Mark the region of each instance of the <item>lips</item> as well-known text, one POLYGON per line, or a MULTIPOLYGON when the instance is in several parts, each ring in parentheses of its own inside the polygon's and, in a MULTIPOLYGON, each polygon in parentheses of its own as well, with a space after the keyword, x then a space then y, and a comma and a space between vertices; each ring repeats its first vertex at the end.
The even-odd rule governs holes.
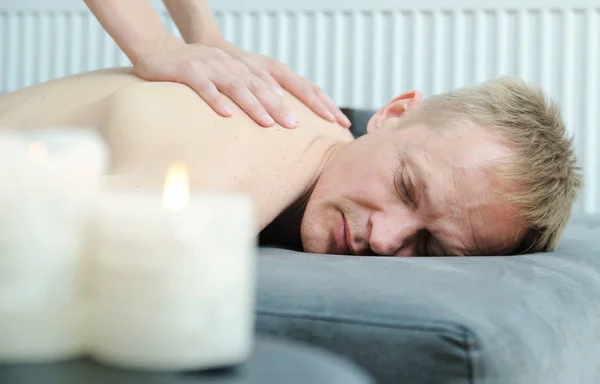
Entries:
POLYGON ((349 254, 355 254, 352 248, 351 244, 352 234, 350 230, 350 228, 347 222, 345 215, 343 215, 344 229, 345 238, 344 238, 348 253, 349 254))
POLYGON ((338 222, 334 229, 334 236, 336 244, 338 251, 342 254, 351 254, 350 248, 348 244, 348 229, 343 213, 341 218, 338 222))

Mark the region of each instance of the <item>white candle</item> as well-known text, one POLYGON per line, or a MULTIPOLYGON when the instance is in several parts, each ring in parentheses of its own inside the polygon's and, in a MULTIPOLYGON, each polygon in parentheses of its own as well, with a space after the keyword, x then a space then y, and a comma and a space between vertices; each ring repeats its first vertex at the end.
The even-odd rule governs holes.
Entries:
POLYGON ((47 129, 18 132, 4 131, 0 134, 0 362, 41 362, 61 360, 79 356, 84 353, 85 339, 81 329, 84 306, 81 300, 80 263, 84 243, 85 225, 89 212, 86 208, 99 187, 100 175, 105 169, 107 155, 102 138, 84 129, 48 128, 47 129))
POLYGON ((242 195, 205 193, 189 196, 186 167, 174 163, 169 172, 163 195, 138 192, 111 192, 100 199, 91 229, 87 284, 88 299, 91 306, 89 326, 90 339, 89 352, 91 357, 106 364, 145 370, 179 370, 217 367, 241 362, 249 356, 253 337, 255 286, 255 255, 254 214, 251 199, 242 195))

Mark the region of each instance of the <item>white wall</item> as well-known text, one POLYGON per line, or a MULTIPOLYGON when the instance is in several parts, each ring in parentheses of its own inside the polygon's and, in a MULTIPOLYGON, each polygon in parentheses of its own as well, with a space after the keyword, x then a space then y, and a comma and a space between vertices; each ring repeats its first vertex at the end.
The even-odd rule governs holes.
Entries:
MULTIPOLYGON (((296 71, 321 85, 340 105, 375 109, 398 93, 415 88, 422 90, 425 96, 502 75, 515 75, 540 84, 561 107, 585 174, 586 185, 575 211, 600 212, 600 135, 599 131, 600 59, 600 0, 459 0, 455 1, 433 0, 408 1, 388 0, 314 0, 292 1, 268 0, 212 0, 212 4, 222 31, 227 38, 243 48, 275 57, 287 63, 296 71)), ((82 71, 130 64, 88 11, 82 0, 0 0, 0 92, 8 92, 28 85, 82 71)), ((177 32, 167 14, 163 12, 164 20, 172 31, 177 32)), ((154 1, 158 9, 164 10, 160 1, 154 1)))

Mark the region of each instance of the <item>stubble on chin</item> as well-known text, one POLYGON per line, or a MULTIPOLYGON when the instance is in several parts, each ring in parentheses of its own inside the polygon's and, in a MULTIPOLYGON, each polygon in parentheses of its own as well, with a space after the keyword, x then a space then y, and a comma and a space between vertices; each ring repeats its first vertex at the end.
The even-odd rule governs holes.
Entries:
POLYGON ((322 216, 315 220, 303 220, 301 227, 301 238, 303 250, 306 252, 315 253, 327 253, 330 247, 329 243, 330 239, 328 225, 329 221, 327 216, 322 216))

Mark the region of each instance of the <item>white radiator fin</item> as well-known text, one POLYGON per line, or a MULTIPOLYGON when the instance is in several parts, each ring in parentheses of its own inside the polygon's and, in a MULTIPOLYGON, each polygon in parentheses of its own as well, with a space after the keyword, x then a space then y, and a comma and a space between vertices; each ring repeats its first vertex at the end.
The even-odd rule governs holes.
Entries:
MULTIPOLYGON (((356 6, 337 10, 336 6, 320 7, 320 11, 278 10, 277 6, 259 12, 246 8, 237 12, 234 7, 218 9, 219 3, 215 2, 217 20, 226 38, 242 48, 274 57, 289 64, 295 71, 321 85, 339 105, 366 108, 377 108, 397 94, 412 89, 421 89, 426 96, 500 75, 517 75, 526 80, 538 82, 561 106, 584 170, 586 186, 575 210, 600 213, 600 155, 596 152, 600 144, 599 124, 600 68, 600 5, 546 7, 533 0, 523 0, 521 8, 487 5, 483 8, 436 6, 411 10, 398 8, 396 0, 390 0, 386 9, 379 3, 375 10, 362 10, 356 6)), ((22 10, 15 2, 9 7, 0 8, 0 93, 70 74, 105 67, 129 65, 129 61, 86 9, 80 5, 52 10, 41 0, 39 9, 31 5, 37 2, 29 0, 22 10)), ((177 33, 173 23, 163 11, 164 20, 173 32, 177 33)))

